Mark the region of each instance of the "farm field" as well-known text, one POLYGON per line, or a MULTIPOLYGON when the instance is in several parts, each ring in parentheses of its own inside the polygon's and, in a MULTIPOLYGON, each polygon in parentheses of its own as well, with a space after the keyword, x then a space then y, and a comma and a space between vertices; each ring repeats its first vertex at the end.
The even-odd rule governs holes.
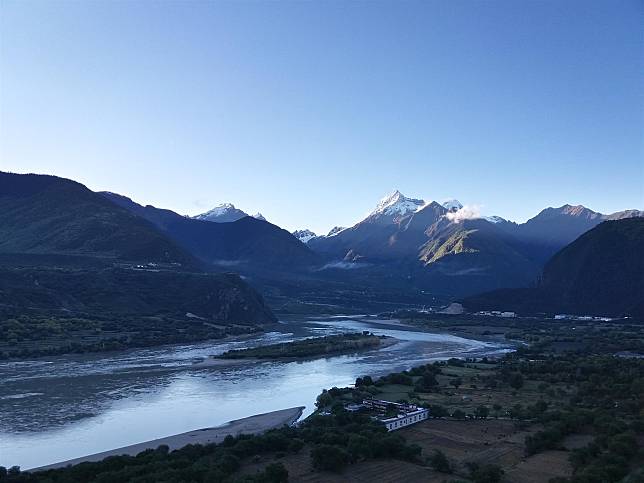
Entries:
POLYGON ((432 419, 398 431, 409 443, 421 446, 423 455, 431 455, 435 449, 441 449, 454 465, 454 473, 449 475, 438 472, 423 464, 416 464, 394 459, 362 461, 349 466, 341 473, 317 471, 311 467, 309 455, 311 448, 306 445, 299 453, 286 455, 276 459, 275 453, 251 458, 243 464, 238 476, 250 476, 260 473, 268 462, 280 461, 288 471, 290 483, 354 482, 358 483, 420 481, 431 483, 445 483, 456 480, 467 481, 468 472, 464 462, 476 462, 482 464, 493 462, 501 467, 505 473, 503 481, 509 483, 546 483, 552 478, 569 476, 572 472, 567 451, 549 451, 525 458, 524 438, 539 429, 518 430, 512 421, 488 419, 459 421, 444 419, 432 419))

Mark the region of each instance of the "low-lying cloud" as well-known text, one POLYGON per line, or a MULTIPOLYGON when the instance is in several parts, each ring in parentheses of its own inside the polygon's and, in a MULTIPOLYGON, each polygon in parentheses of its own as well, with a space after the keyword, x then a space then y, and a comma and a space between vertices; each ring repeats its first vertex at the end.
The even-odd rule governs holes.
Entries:
POLYGON ((354 269, 361 268, 366 266, 366 264, 360 264, 355 262, 341 261, 334 262, 328 263, 318 270, 334 269, 349 270, 354 269))
POLYGON ((477 219, 482 218, 480 206, 476 205, 465 205, 460 209, 454 212, 449 212, 445 215, 450 221, 458 223, 464 220, 477 219))

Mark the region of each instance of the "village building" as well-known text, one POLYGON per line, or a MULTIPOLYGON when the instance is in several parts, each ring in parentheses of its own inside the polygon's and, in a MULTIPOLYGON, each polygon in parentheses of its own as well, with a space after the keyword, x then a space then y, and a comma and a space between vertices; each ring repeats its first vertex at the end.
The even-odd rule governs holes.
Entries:
POLYGON ((362 405, 367 408, 378 412, 377 420, 384 424, 388 431, 393 431, 428 419, 430 413, 429 409, 410 404, 394 403, 389 401, 369 399, 363 401, 362 405), (388 416, 387 411, 393 409, 397 410, 397 414, 393 416, 388 416))

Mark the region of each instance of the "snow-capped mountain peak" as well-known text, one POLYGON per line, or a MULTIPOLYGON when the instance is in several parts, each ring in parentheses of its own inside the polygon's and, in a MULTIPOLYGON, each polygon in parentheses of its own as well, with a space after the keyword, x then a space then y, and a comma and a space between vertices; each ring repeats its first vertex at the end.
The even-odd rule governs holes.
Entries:
POLYGON ((193 218, 200 220, 220 223, 236 221, 244 217, 248 216, 248 214, 241 210, 236 208, 232 203, 223 203, 204 213, 194 216, 193 218))
POLYGON ((442 206, 450 212, 454 212, 459 210, 463 208, 463 205, 458 200, 454 199, 443 201, 442 206))
POLYGON ((426 204, 424 200, 409 198, 405 197, 400 191, 396 190, 394 192, 380 200, 380 201, 375 209, 368 217, 379 217, 379 215, 393 216, 397 216, 416 211, 426 204))
POLYGON ((299 239, 302 243, 307 243, 312 239, 318 237, 315 233, 308 229, 304 229, 302 230, 297 230, 292 233, 295 237, 299 239))
POLYGON ((508 221, 499 216, 493 215, 491 216, 484 216, 483 218, 488 221, 495 224, 500 223, 502 223, 508 221))
POLYGON ((267 221, 265 217, 259 212, 254 215, 253 214, 253 218, 263 221, 267 221))
POLYGON ((340 226, 336 226, 330 230, 326 236, 329 237, 335 236, 347 228, 345 227, 340 226))

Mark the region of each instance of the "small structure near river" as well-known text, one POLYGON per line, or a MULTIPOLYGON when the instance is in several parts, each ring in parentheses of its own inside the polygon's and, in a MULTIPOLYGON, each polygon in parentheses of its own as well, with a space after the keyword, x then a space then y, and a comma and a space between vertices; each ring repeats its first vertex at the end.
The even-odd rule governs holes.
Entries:
POLYGON ((410 425, 412 425, 429 418, 430 410, 425 408, 410 404, 394 403, 389 401, 370 399, 363 400, 362 406, 370 410, 377 412, 376 419, 385 425, 388 431, 394 431, 410 425))

